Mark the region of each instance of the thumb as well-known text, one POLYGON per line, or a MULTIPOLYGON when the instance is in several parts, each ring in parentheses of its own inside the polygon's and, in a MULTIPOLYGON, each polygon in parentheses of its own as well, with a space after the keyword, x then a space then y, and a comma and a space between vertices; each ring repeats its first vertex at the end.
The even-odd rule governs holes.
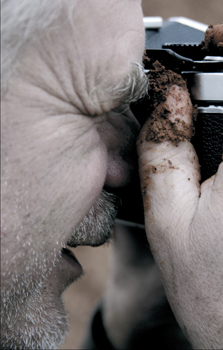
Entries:
POLYGON ((183 234, 187 230, 190 225, 197 207, 200 191, 199 178, 200 180, 199 165, 195 151, 189 140, 192 134, 192 106, 188 92, 185 87, 176 85, 171 85, 166 96, 166 100, 157 107, 142 129, 140 135, 138 142, 139 167, 144 205, 146 231, 155 259, 161 270, 167 266, 168 268, 168 263, 163 265, 163 258, 169 255, 172 259, 182 244, 183 234))
POLYGON ((222 256, 222 200, 223 168, 222 163, 216 175, 204 182, 200 189, 199 180, 199 165, 194 149, 189 141, 192 122, 192 107, 187 90, 181 86, 171 85, 165 99, 154 111, 141 131, 138 146, 140 174, 142 190, 144 198, 146 234, 150 244, 152 252, 160 271, 166 294, 177 321, 194 348, 198 349, 215 349, 222 345, 222 256))

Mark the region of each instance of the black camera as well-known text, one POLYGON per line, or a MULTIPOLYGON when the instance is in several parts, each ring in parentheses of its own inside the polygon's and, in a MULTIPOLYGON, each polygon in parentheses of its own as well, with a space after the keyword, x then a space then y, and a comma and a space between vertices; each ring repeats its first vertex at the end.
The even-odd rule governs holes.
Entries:
MULTIPOLYGON (((149 17, 144 19, 146 42, 146 53, 152 63, 157 60, 167 69, 169 69, 181 75, 185 78, 192 102, 197 109, 197 117, 195 123, 195 134, 192 141, 198 156, 201 169, 201 180, 202 182, 217 172, 218 167, 222 160, 223 148, 223 54, 216 55, 216 52, 208 52, 208 56, 201 44, 204 39, 206 30, 208 26, 198 22, 182 17, 174 17, 163 22, 161 17, 149 17)), ((131 189, 123 190, 122 202, 122 206, 118 215, 119 219, 139 224, 144 224, 142 202, 139 184, 136 185, 137 179, 131 189)), ((133 110, 137 117, 137 106, 133 106, 133 110)), ((151 69, 145 65, 145 70, 151 69)))

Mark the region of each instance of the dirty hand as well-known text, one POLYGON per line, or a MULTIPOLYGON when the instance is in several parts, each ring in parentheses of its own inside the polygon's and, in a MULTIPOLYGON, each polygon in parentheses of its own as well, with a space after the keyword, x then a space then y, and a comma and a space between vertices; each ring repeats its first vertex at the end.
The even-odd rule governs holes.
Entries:
POLYGON ((144 204, 146 232, 156 262, 159 268, 168 299, 179 324, 194 348, 211 349, 222 349, 223 345, 223 162, 219 167, 218 172, 200 186, 199 164, 193 147, 189 141, 191 135, 190 131, 192 123, 192 107, 187 90, 176 85, 171 85, 167 93, 166 100, 156 108, 169 112, 165 115, 165 123, 159 118, 154 117, 152 123, 148 120, 142 129, 138 144, 139 162, 141 182, 144 204), (155 141, 153 131, 156 127, 156 138, 155 141), (165 128, 165 137, 163 132, 165 128))

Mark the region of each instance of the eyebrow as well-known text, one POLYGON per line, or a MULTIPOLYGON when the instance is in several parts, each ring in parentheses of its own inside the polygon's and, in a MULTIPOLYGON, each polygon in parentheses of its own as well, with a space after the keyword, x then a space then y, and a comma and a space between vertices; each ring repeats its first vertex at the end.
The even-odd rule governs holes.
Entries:
POLYGON ((148 91, 148 88, 149 84, 148 79, 144 71, 144 67, 140 64, 136 63, 133 63, 132 68, 129 74, 121 81, 112 88, 110 88, 110 92, 112 96, 113 99, 119 103, 117 104, 129 104, 138 101, 138 100, 143 98, 147 95, 148 91))
POLYGON ((110 79, 106 77, 103 77, 102 81, 97 87, 97 91, 100 91, 100 97, 103 96, 103 98, 99 98, 99 102, 101 105, 105 104, 109 101, 112 101, 113 109, 112 107, 112 111, 121 105, 128 105, 141 99, 148 94, 148 88, 149 84, 148 79, 144 71, 144 67, 138 63, 132 63, 131 69, 127 75, 114 84, 111 84, 110 79))

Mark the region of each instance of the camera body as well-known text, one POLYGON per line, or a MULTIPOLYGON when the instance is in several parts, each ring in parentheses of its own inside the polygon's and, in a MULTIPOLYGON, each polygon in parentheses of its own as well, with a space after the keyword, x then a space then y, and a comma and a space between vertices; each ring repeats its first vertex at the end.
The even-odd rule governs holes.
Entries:
MULTIPOLYGON (((197 109, 197 117, 195 123, 195 135, 192 140, 194 146, 198 156, 201 168, 201 181, 204 181, 217 172, 218 167, 222 160, 223 148, 223 57, 208 52, 208 56, 202 48, 201 42, 204 40, 206 30, 208 26, 204 24, 182 17, 173 17, 164 22, 161 17, 149 17, 144 19, 145 28, 146 50, 147 55, 153 63, 156 59, 167 69, 172 70, 181 75, 185 78, 192 102, 197 109)), ((127 190, 123 189, 122 202, 122 206, 118 214, 118 219, 131 222, 135 225, 144 225, 143 208, 138 176, 127 190)), ((137 104, 132 110, 137 112, 137 104)), ((145 65, 145 70, 151 69, 145 65)))

